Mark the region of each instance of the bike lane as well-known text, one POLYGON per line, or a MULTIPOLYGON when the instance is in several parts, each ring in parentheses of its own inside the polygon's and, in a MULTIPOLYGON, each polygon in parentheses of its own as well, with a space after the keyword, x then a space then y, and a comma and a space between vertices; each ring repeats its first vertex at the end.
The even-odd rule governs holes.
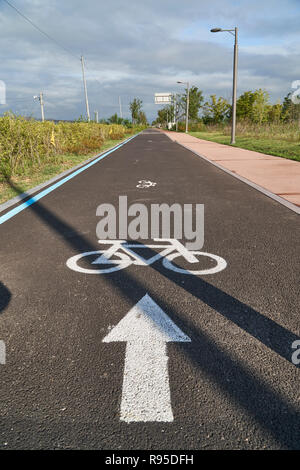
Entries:
POLYGON ((299 441, 299 370, 291 361, 293 343, 299 336, 298 314, 299 298, 298 284, 299 224, 298 216, 195 156, 158 132, 142 134, 103 160, 66 183, 1 226, 1 277, 3 296, 0 324, 0 339, 6 343, 6 365, 1 365, 1 446, 14 448, 61 447, 119 449, 276 448, 297 448, 299 441), (91 275, 70 270, 65 263, 79 253, 99 250, 96 234, 96 209, 100 203, 109 203, 117 207, 119 195, 127 195, 129 203, 199 203, 205 206, 205 251, 222 257, 227 263, 226 270, 207 276, 189 276, 167 270, 160 261, 150 266, 131 265, 123 270, 104 275, 91 275), (137 405, 136 392, 129 384, 146 383, 155 376, 156 399, 149 395, 150 386, 145 388, 146 401, 137 405), (139 413, 144 416, 147 401, 146 411, 155 408, 156 412, 146 421, 135 421, 139 413), (159 323, 164 340, 154 335, 152 326, 159 323), (136 343, 140 337, 140 349, 129 349, 130 339, 136 343), (145 366, 151 361, 158 366, 145 372, 145 366), (123 371, 135 378, 125 384, 123 371), (127 332, 128 340, 116 328, 124 320, 121 332, 127 332), (134 326, 135 315, 139 315, 139 328, 134 326), (153 185, 143 185, 140 181, 151 181, 153 185))

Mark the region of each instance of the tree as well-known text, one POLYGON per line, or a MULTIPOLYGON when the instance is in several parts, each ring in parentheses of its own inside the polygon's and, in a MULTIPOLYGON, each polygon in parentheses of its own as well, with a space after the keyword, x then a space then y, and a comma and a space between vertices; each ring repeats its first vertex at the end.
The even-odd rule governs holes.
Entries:
POLYGON ((247 91, 241 95, 237 100, 236 112, 237 118, 237 119, 241 120, 242 119, 252 119, 252 112, 254 101, 255 103, 256 96, 255 92, 249 91, 247 91))
MULTIPOLYGON (((189 91, 189 119, 193 120, 197 120, 199 117, 198 115, 204 99, 202 91, 197 88, 196 86, 192 86, 189 91)), ((184 95, 181 95, 179 102, 179 106, 183 113, 186 113, 187 91, 187 88, 184 95)))
POLYGON ((291 98, 292 93, 290 92, 284 99, 282 106, 281 119, 284 121, 291 121, 300 120, 300 104, 294 104, 291 98))
POLYGON ((216 123, 220 123, 229 117, 229 112, 230 114, 231 107, 227 100, 222 97, 216 98, 216 95, 210 95, 210 102, 206 102, 204 105, 204 122, 209 123, 207 122, 216 123))
POLYGON ((142 125, 146 125, 145 126, 149 123, 147 123, 147 119, 145 113, 142 111, 140 111, 138 115, 138 119, 137 122, 142 125))
POLYGON ((138 123, 140 113, 142 110, 142 100, 141 100, 138 98, 134 98, 132 102, 131 101, 129 105, 130 109, 132 118, 132 123, 134 124, 138 123))
POLYGON ((163 108, 159 110, 158 111, 158 116, 156 120, 154 122, 155 124, 160 123, 160 124, 165 125, 169 122, 173 121, 174 117, 174 106, 172 105, 168 105, 163 108))
POLYGON ((279 123, 281 118, 282 112, 282 105, 279 100, 278 101, 276 104, 268 106, 268 121, 270 122, 274 122, 279 123))
POLYGON ((108 122, 111 124, 123 124, 123 120, 124 121, 120 116, 119 118, 116 112, 114 115, 112 115, 109 119, 108 117, 108 122))
POLYGON ((132 123, 129 119, 125 118, 124 120, 123 118, 123 123, 122 123, 125 127, 130 128, 132 127, 132 123))
POLYGON ((259 123, 260 124, 263 122, 267 121, 268 117, 269 93, 265 90, 259 89, 255 91, 255 99, 252 106, 252 119, 255 123, 259 123))

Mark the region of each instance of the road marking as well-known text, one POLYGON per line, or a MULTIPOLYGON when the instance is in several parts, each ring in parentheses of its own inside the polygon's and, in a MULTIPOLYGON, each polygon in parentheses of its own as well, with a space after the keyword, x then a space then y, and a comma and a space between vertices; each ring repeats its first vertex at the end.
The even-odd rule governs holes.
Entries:
POLYGON ((56 183, 50 186, 36 195, 26 201, 0 217, 0 225, 13 217, 28 207, 32 205, 42 198, 44 197, 68 181, 84 171, 90 167, 97 163, 104 158, 120 148, 134 138, 139 134, 131 137, 111 150, 99 156, 89 163, 80 168, 56 183))
POLYGON ((106 343, 115 342, 126 342, 126 352, 120 416, 121 420, 127 422, 170 422, 174 421, 171 403, 168 369, 168 359, 166 347, 166 342, 191 342, 190 338, 182 332, 147 293, 109 333, 102 341, 106 343))
POLYGON ((147 267, 160 260, 164 267, 169 270, 186 275, 206 275, 215 274, 223 270, 227 267, 227 262, 220 256, 199 251, 189 251, 177 239, 154 239, 155 242, 163 242, 163 244, 150 244, 143 245, 141 244, 129 243, 124 240, 99 240, 99 244, 112 245, 107 249, 81 253, 73 256, 67 260, 66 264, 68 268, 76 272, 88 274, 106 274, 125 269, 132 265, 147 267), (215 266, 204 269, 187 269, 181 268, 172 262, 175 258, 182 257, 188 262, 194 265, 198 262, 197 256, 201 258, 208 258, 215 262, 215 266), (144 248, 165 248, 151 257, 146 258, 133 250, 137 249, 140 250, 144 248), (79 263, 84 257, 93 257, 90 261, 91 266, 99 266, 99 269, 81 267, 79 263), (98 255, 96 259, 94 255, 98 255))
POLYGON ((135 187, 140 188, 145 188, 154 187, 158 184, 155 182, 154 182, 147 180, 140 180, 142 181, 138 181, 138 185, 135 187))
POLYGON ((6 346, 4 341, 0 340, 0 363, 1 365, 5 365, 6 363, 6 346))

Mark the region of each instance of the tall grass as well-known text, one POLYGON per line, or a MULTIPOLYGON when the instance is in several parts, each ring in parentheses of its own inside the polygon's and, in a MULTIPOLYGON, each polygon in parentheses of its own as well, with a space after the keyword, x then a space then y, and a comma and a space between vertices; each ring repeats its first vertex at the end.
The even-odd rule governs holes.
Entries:
MULTIPOLYGON (((273 139, 296 143, 300 141, 300 126, 298 122, 281 122, 265 123, 259 124, 247 121, 238 121, 236 128, 236 135, 239 137, 246 137, 260 139, 273 139)), ((229 136, 231 133, 231 127, 230 123, 225 124, 214 124, 206 125, 201 122, 199 123, 191 124, 190 129, 193 132, 200 132, 217 133, 229 136)))
POLYGON ((128 129, 121 125, 113 124, 109 125, 105 124, 98 124, 94 122, 87 123, 83 122, 62 122, 57 124, 49 121, 43 123, 35 120, 27 120, 21 117, 8 115, 0 118, 0 178, 9 178, 15 175, 27 173, 46 163, 52 162, 57 163, 61 161, 61 156, 65 154, 88 154, 93 152, 99 150, 106 140, 114 140, 121 139, 127 134, 135 132, 135 129, 128 129))

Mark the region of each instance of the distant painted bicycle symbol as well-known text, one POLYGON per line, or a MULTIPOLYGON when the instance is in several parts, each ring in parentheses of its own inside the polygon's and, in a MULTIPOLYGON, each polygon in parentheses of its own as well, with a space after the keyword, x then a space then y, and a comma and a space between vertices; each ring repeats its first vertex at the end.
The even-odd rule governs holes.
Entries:
POLYGON ((145 188, 154 187, 158 184, 156 182, 152 182, 147 180, 140 180, 142 181, 138 181, 138 185, 135 187, 140 188, 145 188))
POLYGON ((186 249, 184 245, 175 239, 153 239, 159 244, 153 244, 147 245, 131 243, 124 240, 98 240, 101 245, 112 245, 106 249, 82 253, 70 258, 66 263, 69 268, 74 271, 87 274, 107 274, 127 268, 132 265, 143 266, 148 266, 157 261, 161 261, 163 266, 168 269, 177 273, 189 275, 205 275, 218 273, 226 268, 227 264, 223 258, 214 254, 198 251, 190 251, 186 249), (214 261, 214 266, 209 268, 197 270, 187 269, 182 268, 172 263, 173 260, 180 257, 192 264, 200 263, 198 257, 204 257, 214 261), (147 249, 155 249, 163 249, 149 258, 142 257, 136 250, 147 249), (83 267, 78 264, 82 259, 89 257, 89 261, 95 268, 87 268, 83 267))

